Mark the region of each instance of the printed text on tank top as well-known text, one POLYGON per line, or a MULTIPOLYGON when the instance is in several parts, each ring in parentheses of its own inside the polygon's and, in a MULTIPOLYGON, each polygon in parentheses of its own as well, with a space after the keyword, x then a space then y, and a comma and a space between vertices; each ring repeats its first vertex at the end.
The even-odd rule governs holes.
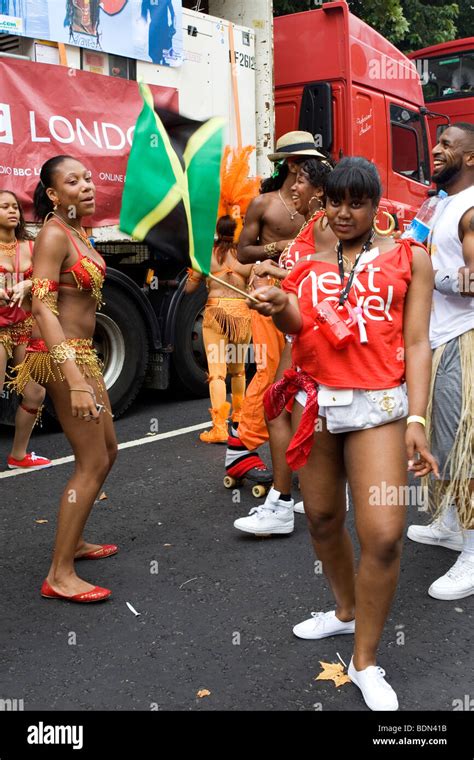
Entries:
POLYGON ((313 308, 325 300, 338 304, 341 290, 341 282, 338 264, 322 260, 304 260, 298 263, 281 285, 284 290, 297 296, 303 324, 293 343, 293 363, 309 374, 319 383, 337 388, 385 388, 394 387, 403 381, 405 368, 404 355, 403 326, 404 303, 411 279, 412 250, 408 241, 402 241, 389 250, 381 252, 378 248, 374 248, 364 254, 355 273, 348 300, 352 308, 359 308, 368 338, 367 342, 356 341, 338 352, 321 334, 314 321, 313 308))

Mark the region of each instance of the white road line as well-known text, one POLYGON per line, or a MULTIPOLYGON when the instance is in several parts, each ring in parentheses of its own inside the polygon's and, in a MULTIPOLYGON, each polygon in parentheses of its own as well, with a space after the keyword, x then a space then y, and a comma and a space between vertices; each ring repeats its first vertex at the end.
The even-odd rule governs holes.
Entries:
MULTIPOLYGON (((119 450, 131 448, 152 443, 158 441, 183 435, 211 427, 213 423, 203 423, 200 424, 172 431, 122 443, 117 446, 119 450)), ((0 479, 29 474, 33 472, 38 472, 38 470, 27 470, 20 469, 0 472, 0 479)), ((52 466, 58 466, 69 463, 74 462, 74 456, 68 456, 52 460, 52 466)))

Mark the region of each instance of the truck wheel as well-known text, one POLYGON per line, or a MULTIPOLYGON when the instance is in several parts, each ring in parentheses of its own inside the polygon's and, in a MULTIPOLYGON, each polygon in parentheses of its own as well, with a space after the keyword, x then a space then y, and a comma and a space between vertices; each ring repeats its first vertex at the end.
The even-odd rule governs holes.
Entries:
POLYGON ((141 389, 145 376, 148 363, 148 343, 146 326, 137 308, 131 299, 120 289, 112 288, 106 284, 104 291, 105 304, 102 311, 98 313, 94 340, 94 344, 104 365, 104 378, 115 417, 121 416, 131 405, 141 389))
POLYGON ((195 292, 185 296, 178 309, 175 336, 175 346, 173 354, 173 378, 179 389, 196 398, 203 398, 209 395, 209 388, 206 381, 207 363, 202 334, 203 311, 207 300, 207 292, 205 288, 201 288, 195 292))

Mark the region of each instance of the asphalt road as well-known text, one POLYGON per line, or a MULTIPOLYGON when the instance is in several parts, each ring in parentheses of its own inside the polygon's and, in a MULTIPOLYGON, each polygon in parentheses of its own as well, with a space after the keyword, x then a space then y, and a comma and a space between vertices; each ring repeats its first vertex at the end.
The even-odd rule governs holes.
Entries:
MULTIPOLYGON (((248 489, 241 490, 240 501, 222 485, 224 447, 200 444, 197 432, 151 441, 150 427, 160 434, 208 422, 207 401, 185 401, 154 393, 141 398, 129 415, 116 423, 120 443, 145 438, 152 442, 123 449, 104 489, 108 498, 95 505, 85 537, 97 543, 119 543, 121 553, 107 560, 80 563, 82 577, 113 590, 113 598, 104 604, 83 606, 41 599, 38 591, 49 566, 59 496, 73 467, 69 462, 41 472, 0 479, 3 632, 1 638, 3 669, 0 699, 23 699, 24 710, 201 710, 366 711, 358 689, 350 683, 337 689, 331 682, 313 680, 321 670, 319 662, 350 662, 352 636, 343 636, 314 642, 297 640, 291 627, 314 611, 331 609, 331 595, 323 576, 316 574, 304 516, 297 515, 294 535, 260 540, 238 533, 231 523, 257 503, 248 489), (126 602, 141 614, 136 617, 126 602), (211 693, 198 698, 201 689, 211 693)), ((399 696, 401 710, 452 711, 456 701, 473 694, 471 647, 474 596, 459 602, 439 602, 427 596, 428 585, 451 566, 456 555, 448 550, 415 544, 406 540, 399 589, 381 642, 379 662, 399 696)), ((33 450, 56 459, 71 454, 63 434, 38 432, 33 439, 33 450)), ((0 427, 0 470, 4 470, 11 428, 0 427)), ((414 507, 409 510, 409 523, 427 520, 414 507)))

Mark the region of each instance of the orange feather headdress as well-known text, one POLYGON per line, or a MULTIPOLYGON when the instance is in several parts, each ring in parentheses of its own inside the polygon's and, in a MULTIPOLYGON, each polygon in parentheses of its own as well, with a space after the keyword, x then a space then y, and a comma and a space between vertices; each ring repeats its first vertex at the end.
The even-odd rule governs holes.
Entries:
POLYGON ((229 215, 235 220, 237 225, 234 237, 235 243, 239 239, 245 215, 251 201, 258 195, 261 181, 259 177, 249 177, 250 170, 249 158, 254 150, 254 146, 247 146, 240 149, 225 146, 221 167, 221 194, 218 214, 218 218, 225 215, 229 215))

